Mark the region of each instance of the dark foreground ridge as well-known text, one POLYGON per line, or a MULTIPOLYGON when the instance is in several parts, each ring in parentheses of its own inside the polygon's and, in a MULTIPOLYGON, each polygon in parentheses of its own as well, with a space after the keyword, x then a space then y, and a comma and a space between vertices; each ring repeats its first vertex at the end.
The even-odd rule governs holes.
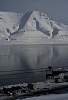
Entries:
POLYGON ((22 98, 20 97, 25 98, 26 98, 30 97, 43 95, 52 94, 53 93, 54 94, 58 94, 56 93, 60 94, 63 93, 68 92, 68 82, 58 83, 49 83, 40 82, 36 83, 27 83, 29 84, 25 83, 16 85, 8 86, 1 87, 0 92, 0 98, 4 97, 5 98, 11 98, 9 99, 2 99, 5 100, 13 100, 17 98, 22 98))
POLYGON ((28 83, 24 83, 24 82, 19 84, 4 86, 0 87, 0 98, 4 97, 7 98, 11 98, 9 99, 2 99, 5 100, 15 100, 17 98, 25 98, 30 97, 43 95, 52 94, 52 93, 55 94, 68 93, 68 79, 67 74, 68 76, 67 72, 68 74, 68 70, 63 69, 59 68, 55 70, 54 70, 50 65, 46 71, 46 81, 44 82, 28 83))

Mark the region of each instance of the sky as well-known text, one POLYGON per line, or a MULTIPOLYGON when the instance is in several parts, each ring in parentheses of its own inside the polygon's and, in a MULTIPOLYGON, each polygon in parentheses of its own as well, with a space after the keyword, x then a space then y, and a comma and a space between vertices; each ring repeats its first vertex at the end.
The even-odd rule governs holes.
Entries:
POLYGON ((68 0, 0 0, 0 11, 5 11, 20 12, 26 12, 28 10, 38 10, 43 11, 47 13, 48 13, 49 17, 50 16, 54 19, 58 21, 65 23, 63 24, 68 24, 68 10, 67 12, 68 8, 68 0))

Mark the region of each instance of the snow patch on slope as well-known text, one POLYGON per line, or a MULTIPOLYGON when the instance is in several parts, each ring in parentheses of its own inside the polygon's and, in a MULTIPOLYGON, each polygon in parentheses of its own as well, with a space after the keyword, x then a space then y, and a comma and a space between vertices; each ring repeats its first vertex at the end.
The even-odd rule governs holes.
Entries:
MULTIPOLYGON (((45 95, 41 96, 35 97, 23 99, 21 100, 68 100, 68 94, 50 94, 52 95, 48 95, 44 96, 45 95)), ((19 100, 18 98, 17 100, 19 100)))

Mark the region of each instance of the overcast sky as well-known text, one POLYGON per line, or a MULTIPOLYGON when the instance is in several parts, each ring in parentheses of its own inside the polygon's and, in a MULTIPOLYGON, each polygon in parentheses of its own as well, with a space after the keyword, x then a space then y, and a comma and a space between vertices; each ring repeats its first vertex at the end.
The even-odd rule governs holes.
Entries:
POLYGON ((51 16, 57 20, 61 22, 65 22, 63 23, 68 24, 68 0, 0 0, 0 11, 9 11, 20 12, 24 12, 28 10, 28 9, 33 10, 38 9, 36 10, 41 10, 46 12, 51 16))

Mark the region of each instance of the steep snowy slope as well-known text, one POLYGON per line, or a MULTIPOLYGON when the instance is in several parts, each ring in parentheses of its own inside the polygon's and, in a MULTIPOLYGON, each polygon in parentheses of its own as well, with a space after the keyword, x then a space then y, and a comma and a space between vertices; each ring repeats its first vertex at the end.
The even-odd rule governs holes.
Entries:
POLYGON ((10 12, 0 12, 0 39, 3 37, 7 37, 8 39, 8 36, 17 30, 18 30, 21 17, 22 17, 22 14, 10 12))
POLYGON ((51 26, 50 21, 46 13, 41 12, 37 11, 32 11, 30 16, 27 21, 24 27, 24 31, 40 31, 41 33, 45 33, 43 34, 49 37, 53 36, 52 35, 52 32, 53 30, 51 26))

